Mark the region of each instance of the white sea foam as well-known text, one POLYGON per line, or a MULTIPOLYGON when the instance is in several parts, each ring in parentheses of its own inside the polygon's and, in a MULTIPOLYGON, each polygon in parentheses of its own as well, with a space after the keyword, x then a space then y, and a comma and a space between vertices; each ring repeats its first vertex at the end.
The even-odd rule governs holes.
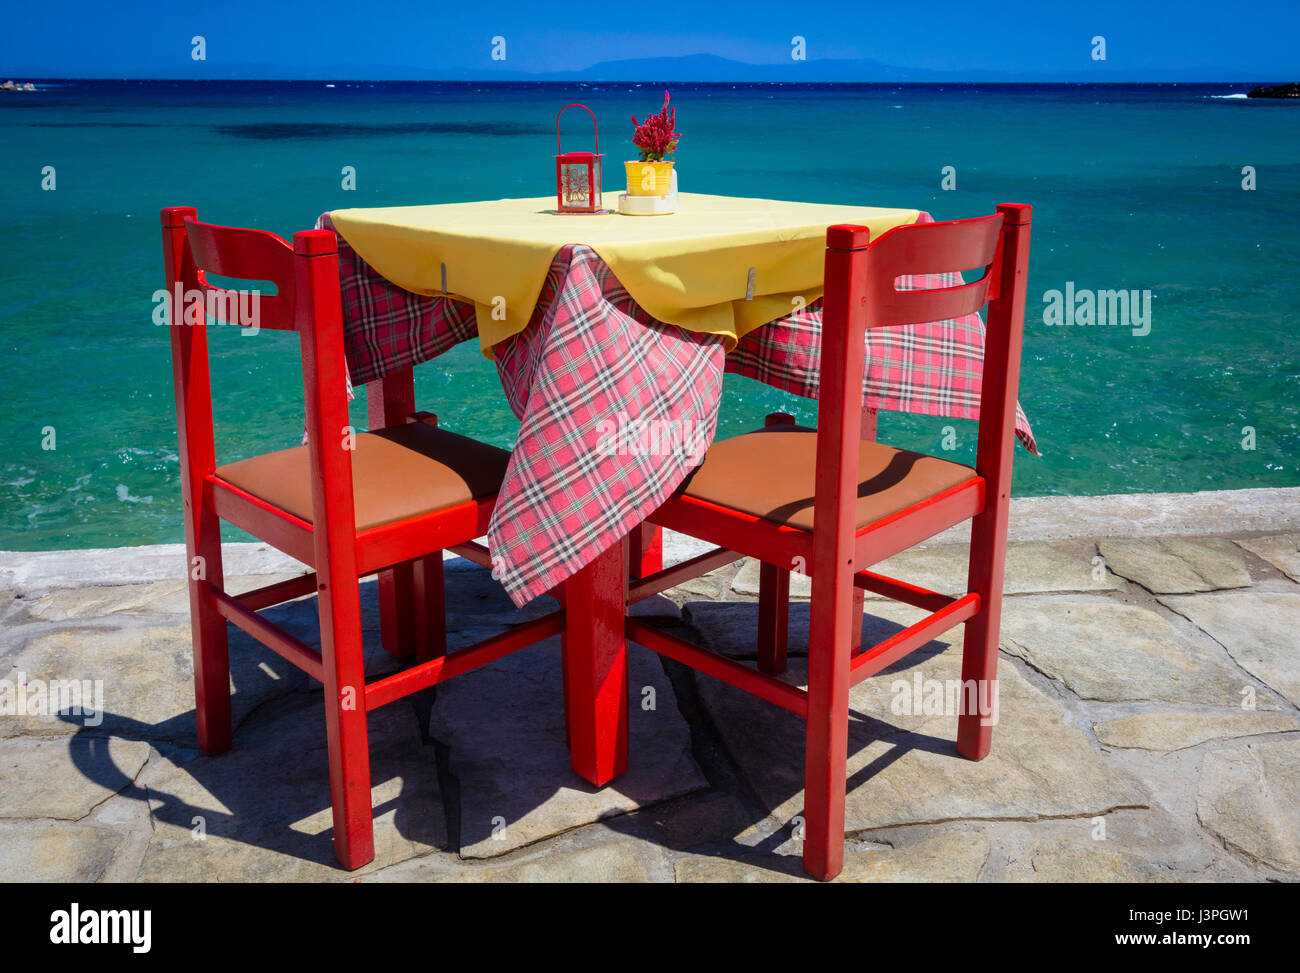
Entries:
POLYGON ((133 496, 125 484, 118 484, 116 487, 116 494, 117 498, 120 502, 152 504, 153 500, 152 495, 141 497, 133 496))

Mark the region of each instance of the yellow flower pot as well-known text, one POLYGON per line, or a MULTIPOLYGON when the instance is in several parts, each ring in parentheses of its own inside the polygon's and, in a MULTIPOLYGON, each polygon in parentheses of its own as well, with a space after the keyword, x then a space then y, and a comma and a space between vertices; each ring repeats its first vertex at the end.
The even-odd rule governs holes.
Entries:
POLYGON ((671 190, 671 177, 673 161, 648 162, 627 161, 625 165, 627 174, 627 193, 631 196, 667 196, 671 190))

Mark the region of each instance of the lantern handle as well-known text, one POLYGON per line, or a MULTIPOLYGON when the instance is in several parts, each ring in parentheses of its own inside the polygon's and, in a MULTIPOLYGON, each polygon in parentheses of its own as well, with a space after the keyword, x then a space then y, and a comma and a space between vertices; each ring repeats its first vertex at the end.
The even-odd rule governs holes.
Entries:
POLYGON ((599 155, 598 125, 594 113, 587 106, 577 103, 572 103, 561 109, 556 118, 557 150, 557 155, 562 155, 559 126, 561 114, 569 108, 577 107, 587 111, 592 118, 593 122, 593 129, 595 140, 596 155, 599 155))

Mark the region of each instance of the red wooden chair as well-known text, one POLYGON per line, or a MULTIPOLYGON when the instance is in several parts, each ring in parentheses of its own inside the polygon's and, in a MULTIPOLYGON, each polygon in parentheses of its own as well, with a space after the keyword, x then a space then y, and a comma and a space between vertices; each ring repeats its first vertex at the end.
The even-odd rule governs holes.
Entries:
MULTIPOLYGON (((827 233, 821 386, 816 430, 797 427, 789 417, 771 416, 765 429, 715 443, 685 485, 650 518, 653 523, 718 544, 719 549, 630 588, 633 601, 680 580, 684 571, 712 568, 735 551, 761 560, 759 671, 720 657, 631 617, 626 624, 629 639, 806 717, 804 870, 818 879, 832 879, 843 867, 849 688, 959 623, 966 623, 962 671, 965 693, 996 687, 997 651, 1030 230, 1031 207, 1003 204, 992 217, 893 228, 872 243, 863 226, 832 226, 827 233), (973 313, 989 302, 976 468, 883 445, 861 435, 864 329, 946 319, 973 313), (954 598, 874 573, 867 567, 973 517, 967 594, 954 598), (807 691, 774 677, 784 669, 789 572, 794 567, 812 576, 807 691), (864 589, 932 612, 875 647, 860 649, 864 589), (921 292, 896 290, 898 276, 984 268, 979 281, 921 292)), ((957 752, 975 761, 987 756, 992 736, 977 707, 967 705, 959 717, 957 752)))
POLYGON ((347 409, 337 242, 331 230, 297 232, 292 246, 271 233, 200 223, 193 207, 170 207, 161 212, 176 399, 193 636, 198 738, 203 752, 216 755, 231 747, 227 620, 324 684, 335 853, 345 869, 358 868, 374 858, 367 713, 563 630, 562 610, 450 654, 446 654, 442 550, 451 549, 483 564, 488 552, 471 540, 485 534, 509 453, 439 428, 433 415, 416 412, 409 422, 377 431, 352 433, 347 409), (227 301, 238 293, 208 284, 207 274, 274 283, 277 293, 260 297, 258 328, 296 332, 301 342, 308 444, 216 467, 204 306, 234 324, 227 301), (364 670, 358 578, 401 564, 415 565, 416 665, 367 684, 364 670), (227 520, 313 568, 315 573, 236 596, 223 590, 220 521, 227 520), (320 652, 267 621, 257 611, 312 592, 318 594, 320 652))

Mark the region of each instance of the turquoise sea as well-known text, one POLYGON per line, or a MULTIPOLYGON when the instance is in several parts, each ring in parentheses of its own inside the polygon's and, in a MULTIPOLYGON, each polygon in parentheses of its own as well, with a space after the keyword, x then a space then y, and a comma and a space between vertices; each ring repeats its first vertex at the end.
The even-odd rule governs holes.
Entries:
MULTIPOLYGON (((682 190, 927 209, 939 220, 988 213, 997 202, 1028 202, 1036 207, 1021 397, 1045 456, 1018 451, 1014 485, 1017 496, 1300 486, 1300 103, 1246 100, 1242 85, 826 85, 822 86, 669 84, 683 138, 677 157, 682 190), (1151 333, 1137 337, 1129 327, 1047 326, 1044 293, 1074 289, 1151 291, 1151 333), (956 189, 940 188, 946 166, 955 170, 956 189), (1248 165, 1257 188, 1242 189, 1248 165)), ((602 124, 602 148, 614 164, 629 150, 630 116, 658 109, 665 85, 69 82, 43 84, 37 94, 0 93, 0 200, 5 258, 0 263, 0 549, 46 549, 164 542, 182 539, 168 336, 151 323, 152 295, 162 279, 157 211, 165 205, 192 205, 213 222, 262 227, 287 236, 331 208, 545 195, 553 190, 554 112, 572 100, 590 105, 602 124), (356 190, 341 189, 343 166, 356 167, 356 190)), ((230 329, 213 334, 219 460, 295 444, 301 435, 301 385, 292 338, 264 333, 249 341, 230 329)), ((509 447, 516 428, 492 366, 472 342, 416 370, 418 402, 456 428, 509 447)), ((815 404, 730 376, 720 435, 734 434, 781 407, 811 421, 815 404)), ((961 457, 973 457, 974 423, 886 414, 880 436, 894 445, 936 451, 951 424, 961 457)), ((613 164, 606 191, 620 189, 613 164)))

